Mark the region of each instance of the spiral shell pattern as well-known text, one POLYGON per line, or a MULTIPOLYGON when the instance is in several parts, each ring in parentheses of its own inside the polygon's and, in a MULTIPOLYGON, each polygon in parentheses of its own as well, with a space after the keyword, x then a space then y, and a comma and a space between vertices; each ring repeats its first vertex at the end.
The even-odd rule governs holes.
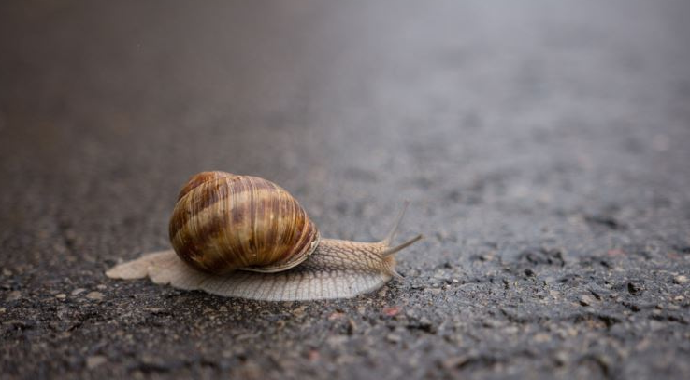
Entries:
POLYGON ((196 269, 215 274, 224 274, 239 269, 267 272, 275 272, 291 268, 303 262, 316 248, 320 240, 319 231, 303 209, 291 194, 270 181, 259 177, 241 176, 216 171, 200 173, 194 176, 183 186, 169 223, 169 234, 174 250, 181 259, 196 269))

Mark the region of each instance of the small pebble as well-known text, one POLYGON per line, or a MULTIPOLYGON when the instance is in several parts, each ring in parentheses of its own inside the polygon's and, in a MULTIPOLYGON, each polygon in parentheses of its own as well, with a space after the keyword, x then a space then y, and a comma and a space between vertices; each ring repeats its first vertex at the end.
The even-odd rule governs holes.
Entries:
POLYGON ((679 276, 674 277, 673 281, 678 284, 683 284, 688 282, 689 281, 687 276, 683 275, 679 275, 679 276))
POLYGON ((558 363, 562 364, 561 365, 566 363, 570 360, 569 359, 567 352, 563 351, 558 351, 554 356, 554 357, 558 363))
POLYGON ((92 356, 86 359, 86 365, 89 370, 92 370, 101 365, 107 362, 107 358, 103 356, 97 355, 96 356, 92 356))
POLYGON ((640 293, 641 289, 639 285, 637 284, 632 282, 628 282, 627 285, 627 289, 629 293, 635 295, 640 293))
POLYGON ((293 311, 293 315, 296 317, 303 317, 306 313, 306 306, 300 306, 302 307, 295 308, 293 311))
POLYGON ((78 288, 74 290, 71 293, 72 296, 76 296, 86 291, 86 289, 82 288, 78 288))
POLYGON ((383 314, 387 316, 392 317, 398 314, 400 310, 398 307, 387 307, 382 309, 383 313, 383 314))
POLYGON ((308 355, 308 360, 311 361, 318 361, 320 358, 320 353, 315 349, 310 349, 308 355))
POLYGON ((589 306, 595 302, 596 301, 595 297, 594 297, 590 295, 584 295, 580 297, 580 302, 582 306, 589 306))
POLYGON ((391 333, 386 336, 386 338, 389 342, 394 343, 399 343, 402 339, 403 338, 399 335, 391 333))
POLYGON ((98 292, 92 292, 88 294, 87 293, 86 298, 93 300, 99 301, 103 300, 104 296, 102 293, 98 292))
POLYGON ((63 300, 67 297, 66 296, 65 294, 59 294, 54 296, 57 298, 63 300))
POLYGON ((13 291, 9 293, 6 299, 6 301, 14 301, 22 298, 22 295, 20 291, 13 291))
POLYGON ((108 288, 107 287, 105 284, 100 284, 95 287, 100 290, 104 290, 108 288))

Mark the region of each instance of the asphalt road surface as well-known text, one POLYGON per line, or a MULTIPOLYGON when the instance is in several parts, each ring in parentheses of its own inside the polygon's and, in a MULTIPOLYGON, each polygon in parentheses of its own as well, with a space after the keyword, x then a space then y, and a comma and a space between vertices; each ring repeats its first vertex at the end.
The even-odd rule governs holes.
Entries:
POLYGON ((0 378, 309 378, 348 379, 495 378, 690 379, 690 25, 690 3, 683 1, 554 2, 550 1, 401 1, 292 1, 146 2, 2 1, 0 11, 0 378), (382 239, 404 200, 412 203, 398 239, 423 233, 427 238, 399 255, 398 269, 404 276, 377 292, 347 300, 283 303, 256 302, 182 291, 144 281, 118 282, 105 277, 105 269, 147 251, 168 248, 167 223, 179 187, 193 173, 211 169, 262 176, 294 193, 326 237, 359 240, 382 239))

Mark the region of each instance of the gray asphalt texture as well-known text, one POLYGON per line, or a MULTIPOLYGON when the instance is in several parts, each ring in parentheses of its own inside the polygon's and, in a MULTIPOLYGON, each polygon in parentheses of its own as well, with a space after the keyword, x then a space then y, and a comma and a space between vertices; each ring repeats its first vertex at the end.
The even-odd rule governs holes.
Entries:
POLYGON ((0 378, 328 378, 333 379, 508 378, 675 379, 690 378, 690 5, 687 1, 548 2, 305 1, 142 2, 2 1, 0 14, 0 378), (255 302, 176 290, 144 281, 120 282, 105 278, 105 269, 145 252, 167 248, 167 222, 179 187, 193 173, 213 169, 265 177, 292 191, 327 237, 357 240, 382 239, 405 199, 412 202, 398 241, 423 232, 427 238, 399 255, 398 268, 405 278, 388 284, 378 292, 348 300, 284 303, 255 302))

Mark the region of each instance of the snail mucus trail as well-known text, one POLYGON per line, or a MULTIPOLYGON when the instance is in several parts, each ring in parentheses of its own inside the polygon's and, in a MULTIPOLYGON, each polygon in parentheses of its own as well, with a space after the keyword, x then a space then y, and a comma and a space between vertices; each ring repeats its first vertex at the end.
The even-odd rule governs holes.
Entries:
POLYGON ((191 290, 201 290, 211 294, 260 300, 278 301, 347 298, 374 291, 398 275, 395 270, 395 254, 422 238, 422 234, 398 246, 390 246, 405 210, 399 214, 394 227, 385 239, 379 242, 355 242, 331 239, 322 239, 318 229, 301 206, 288 192, 266 179, 216 171, 198 173, 182 187, 169 224, 169 234, 173 249, 145 254, 134 260, 117 265, 106 272, 109 278, 129 280, 149 277, 154 283, 169 284, 176 288, 191 290))

